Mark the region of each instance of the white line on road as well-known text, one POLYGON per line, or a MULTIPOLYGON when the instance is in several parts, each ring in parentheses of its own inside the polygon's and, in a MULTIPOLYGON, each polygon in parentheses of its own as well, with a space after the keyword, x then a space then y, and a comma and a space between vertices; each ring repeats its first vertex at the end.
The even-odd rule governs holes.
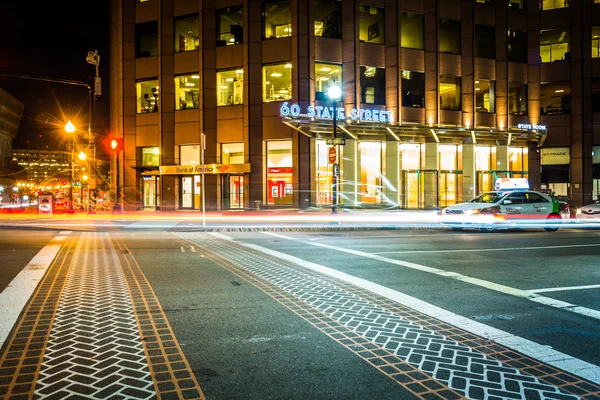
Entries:
POLYGON ((398 251, 376 252, 371 254, 399 254, 422 253, 440 253, 463 252, 477 252, 500 251, 534 250, 564 248, 592 247, 600 247, 600 244, 581 244, 577 245, 566 245, 546 246, 524 247, 498 248, 476 249, 459 249, 437 250, 420 250, 398 251))
MULTIPOLYGON (((257 245, 238 242, 244 246, 259 251, 306 268, 344 281, 365 289, 447 323, 500 344, 509 348, 593 382, 600 383, 600 367, 552 349, 548 346, 542 345, 456 314, 408 295, 375 283, 317 264, 283 253, 257 245)), ((221 239, 232 240, 229 236, 216 233, 208 233, 221 239)), ((299 240, 282 235, 272 234, 286 239, 299 240)))
MULTIPOLYGON (((600 311, 580 306, 554 299, 538 295, 529 291, 515 288, 476 278, 449 271, 443 270, 405 261, 392 259, 378 255, 317 242, 305 242, 311 245, 347 253, 362 257, 373 259, 378 261, 413 269, 473 284, 491 290, 525 299, 542 304, 593 318, 600 320, 600 311)), ((284 239, 298 241, 302 240, 293 237, 271 232, 262 232, 263 234, 278 237, 284 239)))
POLYGON ((39 283, 61 248, 64 240, 70 235, 71 231, 62 231, 45 246, 36 255, 8 285, 0 294, 0 314, 2 317, 0 320, 0 347, 2 347, 10 332, 26 304, 39 283))
POLYGON ((540 289, 528 290, 528 292, 533 293, 551 292, 560 291, 581 290, 589 289, 593 289, 600 288, 600 284, 596 285, 576 286, 565 287, 547 288, 540 289))

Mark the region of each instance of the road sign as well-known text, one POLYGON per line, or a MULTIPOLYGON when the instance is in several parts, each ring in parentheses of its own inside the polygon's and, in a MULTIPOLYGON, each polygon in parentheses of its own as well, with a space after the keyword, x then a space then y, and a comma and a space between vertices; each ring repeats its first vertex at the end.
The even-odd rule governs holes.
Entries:
POLYGON ((336 148, 332 146, 333 147, 329 147, 328 153, 328 157, 329 163, 333 163, 332 164, 336 162, 336 148))
POLYGON ((345 145, 345 139, 343 138, 331 138, 326 140, 326 144, 331 146, 340 145, 345 145))

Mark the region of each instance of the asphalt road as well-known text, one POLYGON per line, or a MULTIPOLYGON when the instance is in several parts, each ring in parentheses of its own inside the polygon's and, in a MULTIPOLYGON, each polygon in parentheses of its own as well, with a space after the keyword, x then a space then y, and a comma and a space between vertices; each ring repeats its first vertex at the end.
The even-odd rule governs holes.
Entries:
MULTIPOLYGON (((342 329, 332 332, 336 325, 331 322, 340 313, 355 310, 344 302, 363 296, 372 304, 393 310, 410 321, 424 321, 433 316, 449 324, 477 334, 490 343, 496 341, 533 359, 555 359, 553 366, 569 367, 568 373, 580 372, 585 378, 600 384, 600 323, 600 230, 563 229, 552 233, 536 230, 494 232, 463 231, 459 232, 436 229, 300 232, 188 232, 180 225, 175 229, 107 230, 121 239, 157 296, 195 376, 207 399, 380 399, 419 398, 418 391, 363 354, 342 329), (332 311, 319 296, 326 292, 342 308, 332 311), (556 350, 554 356, 544 356, 539 349, 556 350), (302 308, 309 303, 316 311, 302 308)), ((0 230, 0 291, 56 233, 50 230, 13 230, 0 230)), ((467 397, 482 398, 474 386, 467 386, 467 397)), ((460 393, 461 383, 451 379, 445 383, 460 393)), ((495 379, 484 374, 483 387, 495 379)), ((443 327, 432 330, 454 337, 443 327)))

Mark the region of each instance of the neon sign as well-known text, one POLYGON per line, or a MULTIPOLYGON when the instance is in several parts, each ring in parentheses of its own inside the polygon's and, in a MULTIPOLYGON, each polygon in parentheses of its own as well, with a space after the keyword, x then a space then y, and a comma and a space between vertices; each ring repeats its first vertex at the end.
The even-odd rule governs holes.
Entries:
MULTIPOLYGON (((393 122, 393 112, 381 110, 363 109, 351 109, 350 114, 346 115, 344 107, 336 107, 335 112, 333 107, 313 106, 308 106, 306 110, 306 117, 310 118, 325 119, 333 119, 333 113, 337 112, 336 119, 340 120, 347 119, 358 121, 387 122, 393 122)), ((301 115, 301 107, 297 104, 292 104, 288 106, 288 102, 284 102, 280 109, 280 116, 288 116, 297 117, 301 115)))
POLYGON ((533 130, 545 130, 547 129, 546 125, 536 125, 520 123, 517 126, 518 129, 533 130))

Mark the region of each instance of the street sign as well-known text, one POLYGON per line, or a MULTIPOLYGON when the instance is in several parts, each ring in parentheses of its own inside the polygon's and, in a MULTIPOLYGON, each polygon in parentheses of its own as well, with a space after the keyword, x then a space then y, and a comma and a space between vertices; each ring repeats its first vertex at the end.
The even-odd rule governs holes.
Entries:
POLYGON ((345 145, 345 139, 343 138, 331 138, 326 140, 326 144, 331 146, 340 145, 345 145))
POLYGON ((331 164, 335 163, 336 161, 337 156, 336 155, 336 148, 332 146, 333 147, 329 147, 328 154, 328 159, 331 164))

